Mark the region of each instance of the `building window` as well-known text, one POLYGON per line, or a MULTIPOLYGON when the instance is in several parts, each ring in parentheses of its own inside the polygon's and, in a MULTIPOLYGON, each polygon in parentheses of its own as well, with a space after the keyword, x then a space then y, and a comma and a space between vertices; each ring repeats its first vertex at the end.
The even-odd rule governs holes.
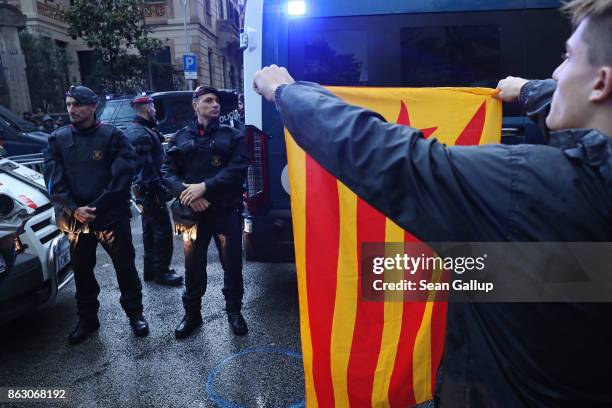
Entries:
POLYGON ((236 85, 235 74, 235 70, 233 65, 231 65, 230 68, 229 73, 230 85, 231 89, 237 89, 236 85))
POLYGON ((208 63, 209 67, 210 83, 211 86, 214 86, 214 82, 213 77, 214 77, 213 64, 213 53, 212 49, 209 49, 208 52, 208 63))
POLYGON ((222 64, 223 76, 222 74, 223 80, 223 87, 226 88, 227 88, 227 76, 226 71, 227 73, 226 65, 226 61, 225 57, 222 57, 222 64))
POLYGON ((210 1, 211 0, 205 0, 205 14, 206 24, 210 25, 211 24, 212 16, 211 14, 212 12, 210 1))

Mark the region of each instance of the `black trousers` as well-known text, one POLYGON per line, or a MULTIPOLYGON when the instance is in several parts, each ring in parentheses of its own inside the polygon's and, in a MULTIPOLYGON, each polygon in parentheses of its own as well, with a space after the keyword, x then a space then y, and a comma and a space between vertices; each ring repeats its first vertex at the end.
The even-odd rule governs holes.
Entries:
POLYGON ((142 296, 142 286, 135 267, 135 251, 133 246, 129 218, 118 220, 111 225, 100 229, 91 228, 88 233, 69 234, 71 260, 73 265, 76 290, 76 299, 79 318, 87 319, 96 317, 99 307, 98 296, 100 289, 94 273, 96 262, 96 248, 99 242, 109 255, 113 263, 120 291, 120 303, 128 317, 137 316, 143 313, 142 296))
POLYGON ((144 276, 147 278, 152 278, 161 274, 168 273, 172 257, 173 247, 172 226, 169 213, 164 201, 160 202, 154 195, 146 198, 143 202, 142 223, 144 254, 144 276))
POLYGON ((206 290, 207 282, 207 250, 212 237, 215 241, 224 273, 224 286, 222 290, 226 303, 226 309, 229 313, 241 311, 244 290, 243 286, 242 265, 242 221, 241 210, 236 209, 222 212, 204 213, 201 220, 193 227, 183 233, 185 262, 185 289, 182 299, 186 314, 197 315, 201 314, 201 300, 206 290))

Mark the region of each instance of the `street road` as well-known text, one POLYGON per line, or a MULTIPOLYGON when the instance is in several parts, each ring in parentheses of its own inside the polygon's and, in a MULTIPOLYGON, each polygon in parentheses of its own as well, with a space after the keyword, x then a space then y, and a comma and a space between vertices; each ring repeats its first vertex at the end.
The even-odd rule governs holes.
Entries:
MULTIPOLYGON (((67 346, 67 336, 76 323, 76 314, 73 283, 63 290, 53 304, 0 328, 0 386, 67 388, 68 399, 63 405, 57 401, 36 406, 103 407, 289 407, 303 404, 304 391, 299 332, 299 315, 295 267, 291 264, 272 264, 246 263, 244 269, 246 294, 243 313, 249 326, 249 335, 242 337, 234 337, 227 323, 221 290, 223 275, 214 244, 212 242, 209 253, 209 281, 203 304, 204 326, 186 340, 178 341, 174 338, 174 328, 182 318, 181 287, 168 287, 143 282, 145 314, 151 329, 150 336, 143 338, 134 337, 118 301, 119 293, 113 267, 106 253, 99 246, 96 273, 101 287, 100 330, 83 344, 67 346)), ((140 219, 134 218, 132 227, 137 256, 137 268, 142 272, 142 247, 140 219)), ((183 275, 183 254, 181 240, 175 236, 173 267, 183 275)), ((31 407, 33 404, 0 404, 0 407, 31 407)))

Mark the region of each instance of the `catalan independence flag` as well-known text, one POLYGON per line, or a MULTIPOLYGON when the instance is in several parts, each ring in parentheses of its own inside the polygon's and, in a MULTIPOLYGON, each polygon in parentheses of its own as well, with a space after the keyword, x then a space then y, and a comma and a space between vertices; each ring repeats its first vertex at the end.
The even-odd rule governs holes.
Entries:
MULTIPOLYGON (((446 321, 446 303, 436 302, 433 293, 429 302, 366 302, 361 300, 360 256, 361 244, 368 242, 419 242, 417 237, 412 236, 362 200, 305 154, 286 132, 299 295, 302 345, 306 387, 306 402, 308 407, 407 407, 431 399, 434 392, 435 378, 443 351, 446 321)), ((421 129, 425 137, 434 137, 448 145, 472 145, 499 142, 501 131, 501 103, 492 97, 494 90, 478 88, 366 88, 330 87, 331 91, 347 102, 378 112, 388 121, 421 129)))

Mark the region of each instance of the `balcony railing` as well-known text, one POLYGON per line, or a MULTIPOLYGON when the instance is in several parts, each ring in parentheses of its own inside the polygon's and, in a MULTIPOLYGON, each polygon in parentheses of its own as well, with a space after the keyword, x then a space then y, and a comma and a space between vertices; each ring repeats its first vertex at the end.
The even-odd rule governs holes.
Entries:
POLYGON ((64 10, 59 4, 53 5, 39 1, 36 3, 37 13, 39 15, 41 15, 50 19, 66 23, 66 19, 64 15, 64 10))
POLYGON ((144 8, 144 12, 145 18, 159 19, 160 18, 171 18, 171 16, 169 15, 166 2, 162 1, 157 3, 145 3, 144 8))

